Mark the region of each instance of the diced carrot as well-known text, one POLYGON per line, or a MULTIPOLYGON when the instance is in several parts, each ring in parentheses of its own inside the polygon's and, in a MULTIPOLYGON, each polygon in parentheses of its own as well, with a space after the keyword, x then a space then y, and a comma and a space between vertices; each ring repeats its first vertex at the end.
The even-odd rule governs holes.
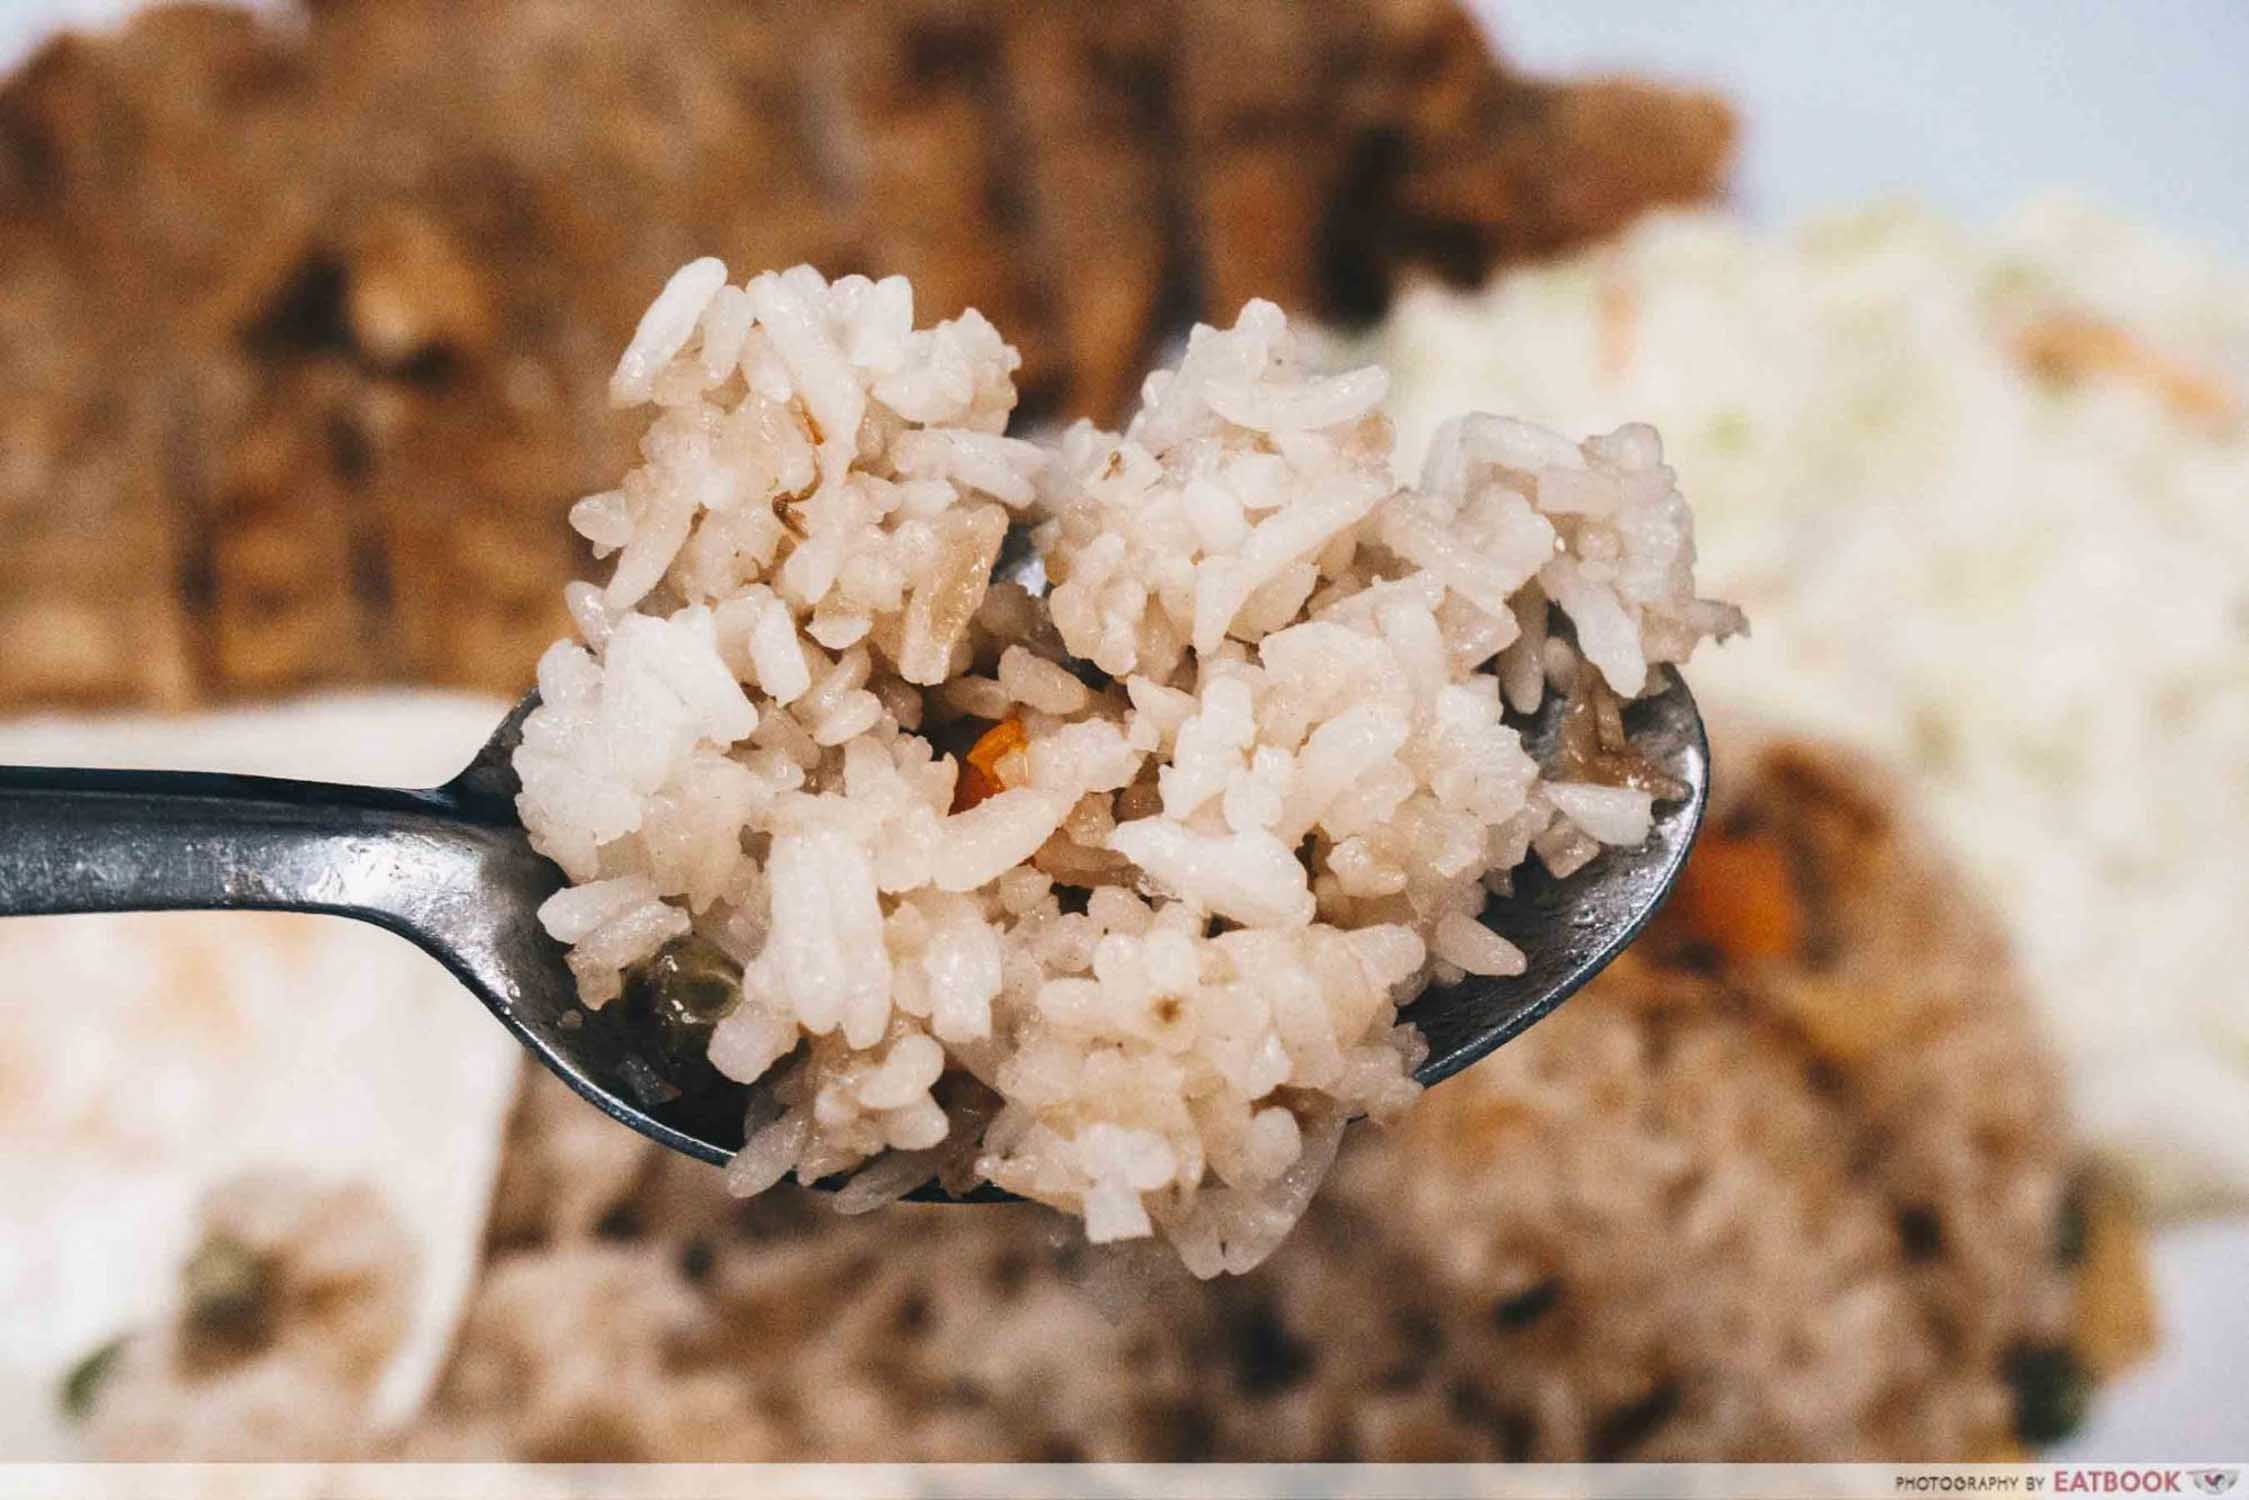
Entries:
POLYGON ((2139 339, 2121 327, 2099 319, 2069 314, 2058 314, 2026 326, 2017 337, 2017 351, 2027 365, 2050 378, 2072 380, 2103 374, 2145 386, 2182 415, 2228 426, 2241 415, 2241 401, 2220 376, 2187 363, 2139 339))
POLYGON ((951 811, 964 811, 1007 788, 999 768, 1003 760, 1026 747, 1028 738, 1020 720, 1012 717, 996 724, 982 735, 965 755, 951 811))
POLYGON ((955 813, 966 811, 1001 790, 998 784, 976 765, 963 761, 950 810, 955 813))
POLYGON ((1694 848, 1672 900, 1678 919, 1696 939, 1709 945, 1731 962, 1787 957, 1799 951, 1804 935, 1805 919, 1788 866, 1786 852, 1775 838, 1756 835, 1733 836, 1706 830, 1694 848))

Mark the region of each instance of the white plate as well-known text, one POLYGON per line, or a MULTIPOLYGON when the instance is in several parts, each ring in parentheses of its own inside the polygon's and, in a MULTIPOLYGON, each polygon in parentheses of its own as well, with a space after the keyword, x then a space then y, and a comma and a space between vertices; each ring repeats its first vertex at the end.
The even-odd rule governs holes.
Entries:
MULTIPOLYGON (((435 961, 387 932, 338 918, 255 913, 10 918, 0 929, 0 1221, 0 1454, 17 1461, 70 1455, 73 1441, 56 1403, 63 1374, 94 1347, 167 1311, 203 1193, 240 1173, 280 1169, 372 1188, 398 1222, 418 1256, 407 1334, 377 1386, 373 1421, 399 1422, 417 1410, 438 1370, 472 1282, 521 1054, 511 1036, 435 961)), ((208 769, 395 785, 435 785, 466 764, 504 712, 504 704, 439 695, 388 693, 183 718, 58 718, 0 724, 0 763, 208 769)))

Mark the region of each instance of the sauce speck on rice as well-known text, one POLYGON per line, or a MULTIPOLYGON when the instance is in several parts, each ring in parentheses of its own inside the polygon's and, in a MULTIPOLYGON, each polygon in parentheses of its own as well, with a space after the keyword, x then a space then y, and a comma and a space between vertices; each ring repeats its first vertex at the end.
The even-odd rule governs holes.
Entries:
POLYGON ((1080 1216, 1095 1242, 1164 1234, 1200 1276, 1257 1265, 1301 1214, 1354 1114, 1389 1120, 1413 1103, 1422 1044, 1399 1013, 1428 983, 1520 971, 1525 958, 1477 919, 1533 849, 1559 871, 1646 834, 1653 792, 1542 774, 1502 716, 1556 690, 1614 705, 1740 617, 1693 596, 1691 521, 1652 430, 1634 426, 1582 443, 1495 416, 1447 425, 1418 485, 1396 484, 1382 370, 1308 370, 1278 309, 1253 301, 1230 330, 1199 328, 1123 434, 1078 424, 1050 448, 1004 437, 1019 356, 978 313, 916 329, 908 284, 788 269, 734 287, 708 258, 680 270, 646 315, 611 388, 619 404, 653 407, 639 467, 572 515, 613 574, 568 595, 579 636, 548 651, 518 761, 525 826, 573 882, 542 913, 595 1007, 679 943, 709 944, 740 967, 740 995, 710 1032, 709 1057, 724 1075, 762 1087, 728 1183, 737 1192, 857 1170, 840 1207, 869 1209, 931 1178, 989 1183, 1080 1216), (1052 588, 1043 599, 992 574, 1011 528, 1028 534, 1052 588), (1545 628, 1550 604, 1569 616, 1583 657, 1545 628))

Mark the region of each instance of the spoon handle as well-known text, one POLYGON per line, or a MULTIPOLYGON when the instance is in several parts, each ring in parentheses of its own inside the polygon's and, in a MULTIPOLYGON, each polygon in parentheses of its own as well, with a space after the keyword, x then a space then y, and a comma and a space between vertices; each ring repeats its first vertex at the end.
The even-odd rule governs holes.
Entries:
POLYGON ((254 909, 323 912, 360 917, 422 938, 433 899, 461 889, 463 828, 443 792, 400 791, 220 774, 0 767, 0 915, 190 909, 254 909))

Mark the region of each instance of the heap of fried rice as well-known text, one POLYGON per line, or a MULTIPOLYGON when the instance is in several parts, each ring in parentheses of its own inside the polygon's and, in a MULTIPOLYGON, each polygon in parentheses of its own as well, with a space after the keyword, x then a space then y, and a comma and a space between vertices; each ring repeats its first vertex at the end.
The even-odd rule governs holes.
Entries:
POLYGON ((1163 1233, 1199 1276, 1255 1266, 1300 1217, 1353 1115, 1392 1120, 1415 1100, 1422 1042, 1399 1014, 1427 984, 1520 972, 1525 957, 1478 918, 1532 850, 1560 875, 1650 830, 1649 790, 1545 777, 1504 717, 1561 688, 1630 700, 1739 615, 1693 596, 1691 519, 1652 429, 1633 425, 1581 443, 1500 416, 1466 416, 1443 428, 1417 485, 1396 483, 1382 370, 1312 370, 1277 307, 1253 301, 1229 331, 1199 326, 1122 435, 1079 423, 1050 447, 1004 436, 1019 356, 978 313, 917 330, 909 284, 788 269, 736 285, 708 258, 679 270, 646 314, 613 379, 618 403, 653 407, 639 466, 571 519, 613 572, 568 591, 579 637, 547 652, 518 760, 525 827, 571 881, 541 912, 595 1008, 681 966, 725 978, 707 1049, 720 1073, 761 1086, 729 1182, 738 1193, 856 1170, 841 1206, 871 1208, 929 1179, 993 1185, 1081 1216, 1096 1243, 1163 1233), (1028 537, 1037 567, 993 578, 1011 532, 1028 537))

